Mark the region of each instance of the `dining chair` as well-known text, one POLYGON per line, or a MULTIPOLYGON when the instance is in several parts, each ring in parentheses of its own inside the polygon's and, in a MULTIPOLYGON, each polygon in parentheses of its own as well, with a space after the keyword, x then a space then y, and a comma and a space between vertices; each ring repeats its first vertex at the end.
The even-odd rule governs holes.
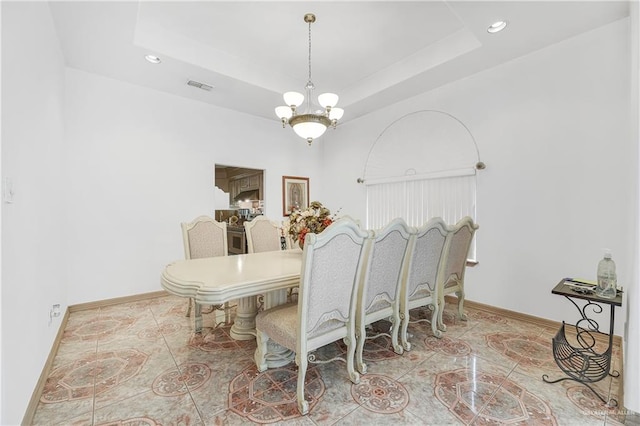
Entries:
MULTIPOLYGON (((254 253, 270 251, 275 251, 292 248, 290 237, 285 236, 285 242, 283 247, 282 236, 284 235, 283 226, 261 215, 254 218, 252 221, 244 222, 248 253, 254 253)), ((297 296, 297 288, 295 287, 284 291, 282 295, 286 300, 293 301, 297 296)), ((275 297, 280 301, 280 296, 276 296, 272 293, 269 297, 275 297)), ((263 297, 258 299, 263 301, 263 297)))
POLYGON ((391 338, 393 350, 399 354, 403 354, 403 347, 399 344, 400 314, 400 307, 401 285, 406 275, 406 269, 408 262, 407 250, 413 233, 415 233, 415 228, 410 228, 402 218, 396 218, 382 229, 374 231, 374 236, 367 241, 370 246, 363 274, 362 284, 359 289, 356 320, 356 336, 357 340, 356 359, 356 367, 361 374, 365 374, 367 368, 363 361, 363 352, 366 339, 374 339, 384 335, 391 338), (366 326, 383 319, 390 321, 390 329, 388 333, 384 332, 377 333, 367 336, 366 326))
POLYGON ((348 376, 353 383, 359 383, 360 377, 354 366, 355 344, 355 319, 358 287, 361 276, 366 246, 365 241, 370 234, 360 229, 352 220, 338 220, 325 229, 321 234, 307 234, 302 255, 302 265, 298 299, 297 303, 290 303, 262 311, 256 316, 256 344, 255 361, 259 371, 265 371, 267 367, 267 348, 270 343, 274 342, 295 352, 295 361, 298 367, 297 392, 298 407, 301 414, 306 415, 309 410, 309 403, 304 398, 304 386, 308 363, 323 363, 339 360, 346 361, 348 376), (316 360, 312 351, 340 339, 347 345, 346 358, 338 356, 328 360, 316 360))
MULTIPOLYGON (((185 256, 186 259, 193 259, 222 256, 228 256, 227 231, 227 224, 224 222, 217 222, 212 218, 203 215, 196 218, 192 221, 187 223, 181 223, 185 256)), ((201 323, 201 306, 194 302, 193 298, 189 298, 186 316, 191 316, 192 305, 195 305, 194 310, 194 314, 196 321, 201 323)), ((231 319, 231 314, 228 302, 223 305, 219 305, 213 306, 214 310, 224 310, 225 316, 224 323, 230 323, 231 319)), ((200 329, 196 324, 196 330, 200 329)))
POLYGON ((248 253, 253 253, 282 250, 282 246, 281 242, 282 230, 281 226, 276 222, 272 221, 265 216, 261 215, 255 217, 253 220, 244 222, 247 244, 247 249, 248 253))
POLYGON ((442 334, 438 327, 438 282, 448 231, 446 223, 440 218, 432 218, 415 232, 409 244, 407 272, 401 287, 400 312, 402 327, 400 335, 403 348, 408 351, 412 349, 408 338, 408 323, 430 322, 433 335, 439 338, 442 334), (426 306, 430 308, 432 312, 431 319, 418 319, 411 321, 410 316, 410 309, 426 306))
POLYGON ((450 294, 455 293, 457 297, 458 307, 458 315, 461 320, 466 321, 467 317, 463 310, 463 306, 465 297, 464 286, 464 281, 467 257, 470 249, 473 238, 479 226, 475 224, 472 218, 468 216, 463 218, 453 226, 449 228, 449 235, 447 244, 444 255, 444 261, 442 273, 442 278, 439 284, 438 295, 439 299, 438 304, 439 309, 438 314, 438 328, 444 331, 447 328, 443 322, 443 312, 445 304, 444 296, 450 294))

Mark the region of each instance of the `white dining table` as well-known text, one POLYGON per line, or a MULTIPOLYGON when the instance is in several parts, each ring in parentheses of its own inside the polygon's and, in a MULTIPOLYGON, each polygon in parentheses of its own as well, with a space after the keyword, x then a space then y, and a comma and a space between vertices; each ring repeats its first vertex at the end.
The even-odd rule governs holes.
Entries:
POLYGON ((258 311, 257 296, 262 296, 264 308, 267 309, 286 302, 288 289, 299 285, 302 261, 302 250, 296 249, 236 255, 174 261, 166 266, 161 275, 161 286, 170 293, 178 296, 195 299, 195 307, 193 317, 194 331, 198 333, 202 331, 202 322, 201 305, 218 305, 237 299, 236 317, 230 331, 232 338, 239 340, 249 340, 255 338, 255 317, 258 311))

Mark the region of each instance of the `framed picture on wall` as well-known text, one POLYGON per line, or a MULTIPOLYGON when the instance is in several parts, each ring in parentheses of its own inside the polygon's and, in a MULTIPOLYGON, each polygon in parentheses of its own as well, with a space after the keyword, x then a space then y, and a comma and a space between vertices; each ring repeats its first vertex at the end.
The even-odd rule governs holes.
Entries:
POLYGON ((282 180, 283 202, 283 216, 289 216, 294 208, 304 209, 309 206, 309 178, 305 177, 283 176, 282 180))

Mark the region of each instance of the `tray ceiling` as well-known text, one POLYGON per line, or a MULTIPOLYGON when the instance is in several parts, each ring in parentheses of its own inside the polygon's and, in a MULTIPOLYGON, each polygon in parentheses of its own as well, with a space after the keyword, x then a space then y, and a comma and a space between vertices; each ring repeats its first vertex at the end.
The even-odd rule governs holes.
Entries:
POLYGON ((419 93, 424 92, 622 18, 628 15, 628 3, 612 1, 527 2, 489 1, 347 1, 325 2, 217 1, 65 2, 51 1, 50 6, 67 66, 277 121, 272 109, 282 103, 281 93, 291 90, 302 91, 307 79, 308 33, 302 15, 312 11, 318 18, 312 26, 312 74, 317 94, 329 91, 340 95, 339 106, 345 109, 344 122, 419 93), (486 33, 487 26, 500 19, 509 21, 507 29, 497 34, 486 33), (163 59, 159 65, 149 64, 143 57, 150 53, 163 59), (191 80, 214 87, 206 92, 186 83, 191 80))

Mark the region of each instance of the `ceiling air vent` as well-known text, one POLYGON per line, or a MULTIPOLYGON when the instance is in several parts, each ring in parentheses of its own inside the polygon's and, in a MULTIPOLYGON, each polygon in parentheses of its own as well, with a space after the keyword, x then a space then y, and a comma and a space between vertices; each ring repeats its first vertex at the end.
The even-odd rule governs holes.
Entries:
POLYGON ((212 85, 209 85, 205 83, 198 82, 193 80, 189 80, 187 83, 187 85, 195 87, 206 91, 210 91, 213 87, 212 85))

